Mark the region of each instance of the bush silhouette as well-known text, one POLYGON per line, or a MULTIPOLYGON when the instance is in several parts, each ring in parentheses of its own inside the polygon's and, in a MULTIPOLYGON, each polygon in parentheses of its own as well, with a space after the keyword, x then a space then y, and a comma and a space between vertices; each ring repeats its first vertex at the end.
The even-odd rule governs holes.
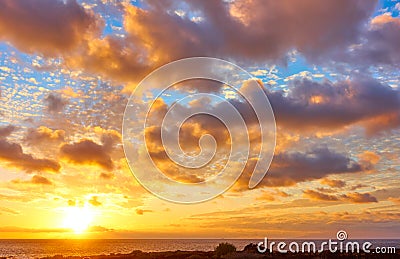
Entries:
POLYGON ((226 255, 230 253, 236 252, 236 247, 234 245, 224 242, 226 243, 220 243, 215 249, 216 255, 219 257, 226 255))

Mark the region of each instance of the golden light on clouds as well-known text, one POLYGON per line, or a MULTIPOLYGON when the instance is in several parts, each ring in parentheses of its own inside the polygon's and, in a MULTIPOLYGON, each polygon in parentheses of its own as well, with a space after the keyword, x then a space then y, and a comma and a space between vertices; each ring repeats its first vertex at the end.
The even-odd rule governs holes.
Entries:
MULTIPOLYGON (((104 238, 213 237, 258 238, 270 233, 283 238, 326 237, 345 226, 352 227, 351 237, 397 237, 400 230, 399 196, 400 112, 400 82, 398 69, 400 62, 400 10, 394 1, 358 0, 306 0, 170 1, 50 0, 0 0, 0 238, 39 238, 94 237, 104 238), (147 127, 143 132, 135 133, 137 117, 132 117, 132 134, 140 140, 146 136, 146 146, 155 165, 169 177, 190 184, 213 178, 226 163, 233 138, 220 122, 203 115, 190 117, 181 127, 178 143, 187 154, 200 154, 199 139, 206 134, 214 136, 219 149, 211 163, 197 172, 176 167, 170 161, 169 153, 162 148, 161 127, 165 115, 178 99, 188 94, 211 93, 224 99, 241 114, 248 130, 241 130, 235 125, 231 133, 242 142, 238 149, 242 151, 249 132, 249 158, 243 173, 231 190, 207 202, 189 206, 165 202, 145 190, 131 173, 123 150, 122 131, 123 115, 131 93, 150 72, 172 61, 196 56, 220 58, 241 66, 257 79, 270 102, 276 120, 277 142, 270 169, 257 188, 249 190, 248 185, 258 159, 254 154, 260 151, 261 136, 257 117, 234 89, 216 81, 201 83, 192 80, 173 85, 165 95, 158 96, 152 89, 132 103, 131 109, 139 110, 155 97, 159 97, 152 107, 147 127)), ((205 107, 212 112, 225 110, 212 99, 202 98, 178 104, 177 115, 205 107)), ((149 179, 150 169, 144 164, 145 146, 132 153, 140 160, 137 168, 149 179)), ((252 92, 252 87, 243 85, 243 91, 252 92)), ((204 141, 205 150, 214 145, 204 141)), ((137 142, 131 142, 132 148, 138 147, 137 142)), ((190 165, 202 161, 193 159, 190 165)), ((262 95, 253 94, 249 100, 262 95)))
POLYGON ((314 104, 319 104, 324 102, 324 97, 320 95, 315 95, 310 97, 310 102, 314 104))

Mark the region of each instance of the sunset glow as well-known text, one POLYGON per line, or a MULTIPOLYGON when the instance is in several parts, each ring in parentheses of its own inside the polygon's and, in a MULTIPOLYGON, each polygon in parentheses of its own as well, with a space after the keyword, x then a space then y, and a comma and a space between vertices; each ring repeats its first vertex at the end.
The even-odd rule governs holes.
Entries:
POLYGON ((0 0, 0 239, 143 239, 166 238, 189 239, 236 238, 331 238, 340 230, 345 230, 351 238, 399 238, 400 227, 400 2, 390 0, 206 0, 202 1, 92 0, 0 0), (162 70, 167 63, 195 57, 223 60, 238 68, 187 65, 178 71, 162 70), (149 81, 143 91, 137 85, 159 68, 161 76, 149 81), (227 82, 205 77, 208 68, 227 82), (255 188, 248 188, 253 176, 263 174, 255 188), (173 82, 183 69, 191 75, 178 82, 173 82), (229 127, 216 116, 211 116, 214 112, 230 119, 229 127), (254 110, 266 112, 270 120, 262 120, 254 110), (266 145, 270 156, 259 156, 266 145), (208 183, 223 171, 225 177, 208 183), (200 198, 191 203, 192 193, 199 194, 200 198), (161 126, 166 117, 170 119, 166 127, 161 126), (192 75, 203 72, 201 79, 192 75))
POLYGON ((68 207, 64 209, 65 213, 64 221, 62 227, 69 228, 67 229, 71 229, 77 234, 81 234, 88 229, 89 226, 92 222, 94 218, 94 212, 89 209, 90 208, 84 207, 68 207))

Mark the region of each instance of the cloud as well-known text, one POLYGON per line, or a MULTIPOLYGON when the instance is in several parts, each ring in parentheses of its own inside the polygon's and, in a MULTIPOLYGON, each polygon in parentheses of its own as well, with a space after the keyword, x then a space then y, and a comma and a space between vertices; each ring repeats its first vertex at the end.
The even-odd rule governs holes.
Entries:
POLYGON ((313 199, 314 200, 331 201, 337 201, 339 200, 338 197, 331 195, 326 194, 319 192, 311 190, 306 190, 303 192, 303 196, 307 198, 313 199))
POLYGON ((283 180, 283 183, 298 182, 322 178, 328 175, 334 174, 359 172, 363 170, 362 166, 353 160, 343 154, 337 153, 326 148, 317 148, 313 150, 305 152, 292 152, 290 151, 281 153, 274 156, 269 172, 269 176, 267 175, 266 180, 271 183, 269 184, 278 183, 283 180))
POLYGON ((144 215, 144 213, 152 212, 154 211, 150 210, 138 209, 140 208, 136 209, 136 213, 139 215, 144 215))
POLYGON ((42 176, 36 175, 34 175, 31 180, 31 183, 36 184, 52 185, 52 182, 48 179, 42 176))
POLYGON ((50 142, 60 142, 64 141, 65 134, 65 130, 53 130, 44 126, 41 126, 37 128, 32 128, 28 129, 26 135, 24 139, 24 142, 30 145, 45 144, 47 145, 50 142))
POLYGON ((5 232, 12 233, 62 233, 71 232, 71 230, 69 229, 58 228, 50 229, 51 228, 45 229, 39 229, 18 227, 10 226, 6 226, 4 227, 0 227, 0 232, 5 233, 5 232))
POLYGON ((368 193, 361 193, 356 192, 352 193, 349 193, 344 195, 343 198, 344 199, 348 200, 353 203, 365 203, 378 202, 377 198, 368 193))
POLYGON ((53 184, 50 180, 45 177, 39 175, 35 175, 30 179, 32 180, 27 181, 23 181, 18 179, 16 180, 11 181, 16 184, 27 184, 44 185, 53 185, 53 184))
POLYGON ((261 195, 258 198, 257 196, 257 200, 275 201, 277 196, 278 197, 285 198, 291 196, 285 192, 276 190, 275 191, 271 191, 263 190, 261 195))
POLYGON ((91 226, 85 231, 92 232, 111 232, 115 230, 113 229, 108 228, 101 226, 91 226))
POLYGON ((47 171, 58 172, 61 167, 57 161, 49 159, 44 159, 36 158, 29 154, 25 154, 20 144, 8 142, 8 141, 0 139, 0 160, 6 161, 8 165, 25 170, 28 172, 37 171, 47 171))
POLYGON ((101 172, 99 177, 102 179, 109 180, 114 178, 116 176, 112 173, 101 172))
POLYGON ((10 214, 15 215, 19 214, 19 212, 9 208, 4 207, 0 207, 0 214, 1 216, 1 212, 5 212, 10 214))
POLYGON ((380 156, 373 152, 369 151, 366 151, 359 155, 359 159, 361 163, 362 163, 368 167, 373 167, 373 165, 377 164, 380 160, 381 159, 380 156))
POLYGON ((20 195, 8 195, 0 194, 0 198, 4 200, 6 200, 14 202, 28 202, 33 200, 32 196, 20 195))
MULTIPOLYGON (((75 69, 96 75, 101 75, 109 79, 127 82, 140 81, 150 70, 145 53, 142 48, 138 48, 133 42, 117 36, 109 35, 104 37, 100 34, 104 28, 104 21, 96 14, 80 5, 76 0, 5 0, 0 3, 0 40, 10 43, 21 51, 31 54, 37 53, 42 54, 46 57, 63 57, 63 64, 69 69, 75 69)), ((71 93, 68 89, 62 93, 76 97, 76 93, 71 93)))
POLYGON ((373 196, 369 193, 360 193, 356 192, 339 195, 330 195, 320 192, 312 190, 307 190, 303 191, 303 196, 314 200, 329 201, 347 201, 353 203, 371 203, 378 202, 377 198, 373 196))
POLYGON ((98 196, 92 196, 90 200, 88 201, 91 205, 95 206, 95 207, 103 205, 102 204, 102 203, 98 201, 98 196))
POLYGON ((46 110, 50 113, 58 113, 64 110, 64 109, 68 103, 68 101, 67 101, 60 96, 51 93, 45 97, 44 101, 46 105, 46 110))
MULTIPOLYGON (((330 175, 348 173, 355 173, 363 171, 363 166, 350 158, 343 154, 337 153, 327 148, 317 148, 312 150, 304 152, 294 151, 288 151, 275 154, 268 172, 268 173, 257 187, 270 187, 293 186, 300 182, 322 179, 330 175)), ((246 166, 244 171, 235 186, 237 192, 238 191, 248 190, 248 183, 256 162, 256 159, 250 159, 246 166)))
POLYGON ((394 9, 398 11, 400 11, 400 3, 396 3, 394 9))
MULTIPOLYGON (((180 127, 177 125, 170 125, 164 139, 164 144, 161 138, 161 126, 159 125, 168 108, 162 99, 158 99, 149 114, 148 118, 149 124, 145 130, 146 143, 147 149, 155 165, 164 173, 178 181, 188 183, 196 183, 204 181, 206 176, 211 173, 215 173, 215 166, 213 169, 212 165, 217 162, 220 157, 227 151, 230 144, 230 136, 225 126, 219 120, 207 115, 195 115, 190 118, 180 127), (165 147, 171 147, 171 142, 174 139, 168 134, 179 131, 179 143, 183 151, 192 154, 196 154, 200 151, 199 142, 200 138, 206 134, 210 134, 214 137, 217 144, 217 149, 214 158, 204 167, 200 170, 185 168, 178 165, 171 160, 165 151, 165 147)), ((179 116, 180 112, 189 108, 177 105, 173 116, 179 116)), ((208 144, 203 145, 204 150, 208 150, 208 144)), ((209 109, 214 109, 211 105, 209 109)), ((186 161, 189 163, 192 161, 186 161)))
POLYGON ((388 200, 396 204, 399 204, 400 206, 400 198, 396 197, 389 197, 388 200))
POLYGON ((342 60, 351 64, 357 64, 362 66, 375 65, 373 66, 382 65, 391 65, 397 68, 400 61, 400 47, 398 43, 400 40, 400 17, 392 17, 391 14, 386 13, 375 17, 371 20, 369 29, 363 34, 362 41, 360 44, 356 45, 348 51, 344 57, 338 57, 342 60))
POLYGON ((288 93, 284 93, 279 91, 273 92, 267 92, 270 101, 275 113, 277 125, 289 130, 330 132, 344 129, 355 124, 364 127, 369 135, 379 132, 396 128, 400 125, 400 97, 399 92, 384 84, 383 84, 372 78, 360 78, 358 77, 352 80, 341 81, 333 83, 327 80, 320 82, 316 82, 305 79, 292 82, 288 93))
POLYGON ((213 1, 165 1, 161 3, 149 2, 142 9, 124 2, 124 37, 112 35, 100 35, 105 23, 91 11, 80 6, 75 0, 62 1, 43 0, 17 1, 7 0, 0 7, 0 33, 3 32, 3 39, 10 42, 19 49, 29 53, 36 52, 52 55, 62 54, 64 63, 69 68, 82 70, 88 73, 126 83, 136 83, 154 68, 179 58, 197 56, 212 56, 250 63, 284 59, 288 52, 295 49, 310 59, 318 59, 322 56, 336 52, 357 41, 365 31, 365 24, 375 7, 376 0, 360 0, 342 1, 328 0, 323 3, 313 0, 307 0, 293 3, 289 0, 277 1, 252 0, 227 2, 213 1), (187 14, 199 13, 199 17, 178 16, 175 11, 183 6, 187 14), (280 26, 268 26, 276 23, 280 26))
POLYGON ((94 164, 99 166, 107 170, 113 170, 114 166, 113 162, 110 156, 111 149, 103 145, 99 145, 91 140, 86 139, 70 144, 63 144, 60 149, 60 155, 64 158, 73 163, 78 164, 87 164, 89 165, 94 164))
POLYGON ((68 0, 64 1, 58 0, 4 0, 0 2, 0 39, 9 42, 24 52, 32 53, 39 52, 47 55, 54 56, 64 52, 70 51, 79 46, 89 34, 97 33, 99 25, 99 21, 94 14, 86 10, 82 7, 74 0, 68 0))
POLYGON ((65 56, 65 62, 69 67, 84 71, 91 74, 98 76, 100 75, 107 79, 112 79, 118 82, 138 82, 144 78, 153 68, 148 62, 146 56, 142 54, 144 52, 136 47, 136 46, 125 39, 112 36, 107 36, 100 39, 91 39, 86 45, 82 45, 81 49, 76 54, 65 56))
POLYGON ((121 135, 118 131, 114 130, 107 130, 100 127, 94 127, 94 132, 100 136, 100 139, 105 149, 112 149, 116 145, 121 143, 121 135))
POLYGON ((324 184, 334 188, 340 188, 345 186, 346 184, 346 182, 341 180, 329 179, 330 178, 325 178, 321 180, 320 179, 321 184, 324 184))
POLYGON ((273 1, 254 0, 250 1, 234 1, 230 2, 216 1, 185 1, 183 5, 180 1, 164 1, 160 3, 151 2, 146 4, 146 10, 127 4, 124 26, 136 44, 142 46, 148 51, 150 60, 163 61, 169 61, 192 56, 204 56, 227 57, 239 60, 263 61, 267 59, 279 59, 288 51, 294 48, 308 56, 314 57, 342 47, 356 39, 360 32, 362 26, 374 9, 376 1, 337 1, 333 0, 321 2, 312 0, 294 2, 285 0, 277 2, 273 1), (199 13, 203 19, 199 22, 195 22, 189 17, 175 15, 173 11, 181 8, 184 5, 187 13, 199 13))
MULTIPOLYGON (((329 175, 345 173, 354 173, 372 169, 374 164, 362 158, 359 162, 325 147, 319 147, 301 152, 290 151, 288 142, 297 142, 296 138, 289 134, 278 134, 278 146, 267 176, 262 181, 260 186, 292 186, 299 182, 322 179, 329 175)), ((231 140, 226 128, 221 122, 210 116, 193 116, 180 127, 179 144, 185 152, 199 152, 199 138, 206 134, 212 135, 217 143, 217 154, 208 166, 216 166, 209 171, 215 172, 224 165, 229 149, 231 140)), ((166 134, 166 141, 161 142, 161 127, 156 124, 163 121, 157 117, 163 117, 169 107, 162 100, 158 100, 149 115, 148 119, 152 124, 146 128, 145 132, 147 148, 154 162, 159 169, 173 178, 182 180, 180 175, 192 175, 191 179, 184 179, 183 182, 198 182, 211 175, 205 166, 200 172, 187 169, 182 170, 171 161, 165 152, 164 146, 169 146, 171 139, 166 134)), ((243 174, 236 187, 240 190, 247 189, 248 181, 257 161, 258 146, 260 134, 254 128, 257 123, 251 110, 245 103, 231 101, 240 112, 247 123, 250 137, 250 157, 243 174)), ((179 116, 181 109, 190 114, 191 106, 178 106, 172 115, 176 112, 179 116)), ((225 108, 218 106, 208 105, 206 108, 214 111, 225 108)), ((292 126, 296 129, 301 128, 302 119, 297 118, 298 124, 292 126)), ((287 103, 296 102, 288 97, 282 96, 287 103)), ((173 132, 177 126, 172 124, 167 130, 173 132)), ((328 111, 323 112, 325 117, 333 116, 328 111)), ((299 98, 304 94, 297 90, 299 94, 292 96, 299 98)), ((300 104, 298 109, 293 109, 294 113, 304 108, 300 104)), ((243 141, 243 148, 247 148, 247 141, 243 141)), ((231 129, 231 134, 241 134, 231 129)), ((336 117, 340 118, 343 114, 338 112, 336 117)), ((336 110, 336 106, 329 108, 336 110)), ((278 114, 280 110, 275 107, 278 114)), ((293 116, 287 111, 288 116, 293 116)), ((303 110, 306 116, 310 116, 303 110)), ((360 104, 360 111, 363 111, 360 104)))
POLYGON ((7 125, 9 126, 0 127, 0 138, 4 138, 8 137, 11 133, 13 133, 16 128, 16 127, 12 125, 7 125))

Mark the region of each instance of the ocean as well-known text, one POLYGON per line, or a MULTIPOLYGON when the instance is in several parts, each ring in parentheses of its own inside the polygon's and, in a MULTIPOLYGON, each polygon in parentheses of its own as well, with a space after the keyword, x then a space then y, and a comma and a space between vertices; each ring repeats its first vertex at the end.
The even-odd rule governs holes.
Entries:
MULTIPOLYGON (((212 251, 220 242, 227 242, 236 246, 238 250, 242 250, 248 243, 257 243, 263 241, 260 239, 166 239, 93 239, 89 240, 85 239, 70 239, 66 240, 58 239, 10 239, 4 240, 0 240, 0 257, 27 258, 39 258, 56 255, 71 256, 76 255, 83 256, 98 255, 114 253, 129 253, 135 250, 139 250, 147 252, 154 251, 174 251, 178 250, 195 251, 212 251)), ((400 250, 400 239, 395 240, 368 240, 375 247, 395 247, 400 250)), ((283 240, 288 244, 292 241, 301 242, 310 240, 301 240, 283 240)), ((328 240, 312 240, 317 244, 328 240)), ((360 244, 365 240, 359 240, 360 244)), ((269 240, 272 241, 283 241, 281 240, 269 240)))

